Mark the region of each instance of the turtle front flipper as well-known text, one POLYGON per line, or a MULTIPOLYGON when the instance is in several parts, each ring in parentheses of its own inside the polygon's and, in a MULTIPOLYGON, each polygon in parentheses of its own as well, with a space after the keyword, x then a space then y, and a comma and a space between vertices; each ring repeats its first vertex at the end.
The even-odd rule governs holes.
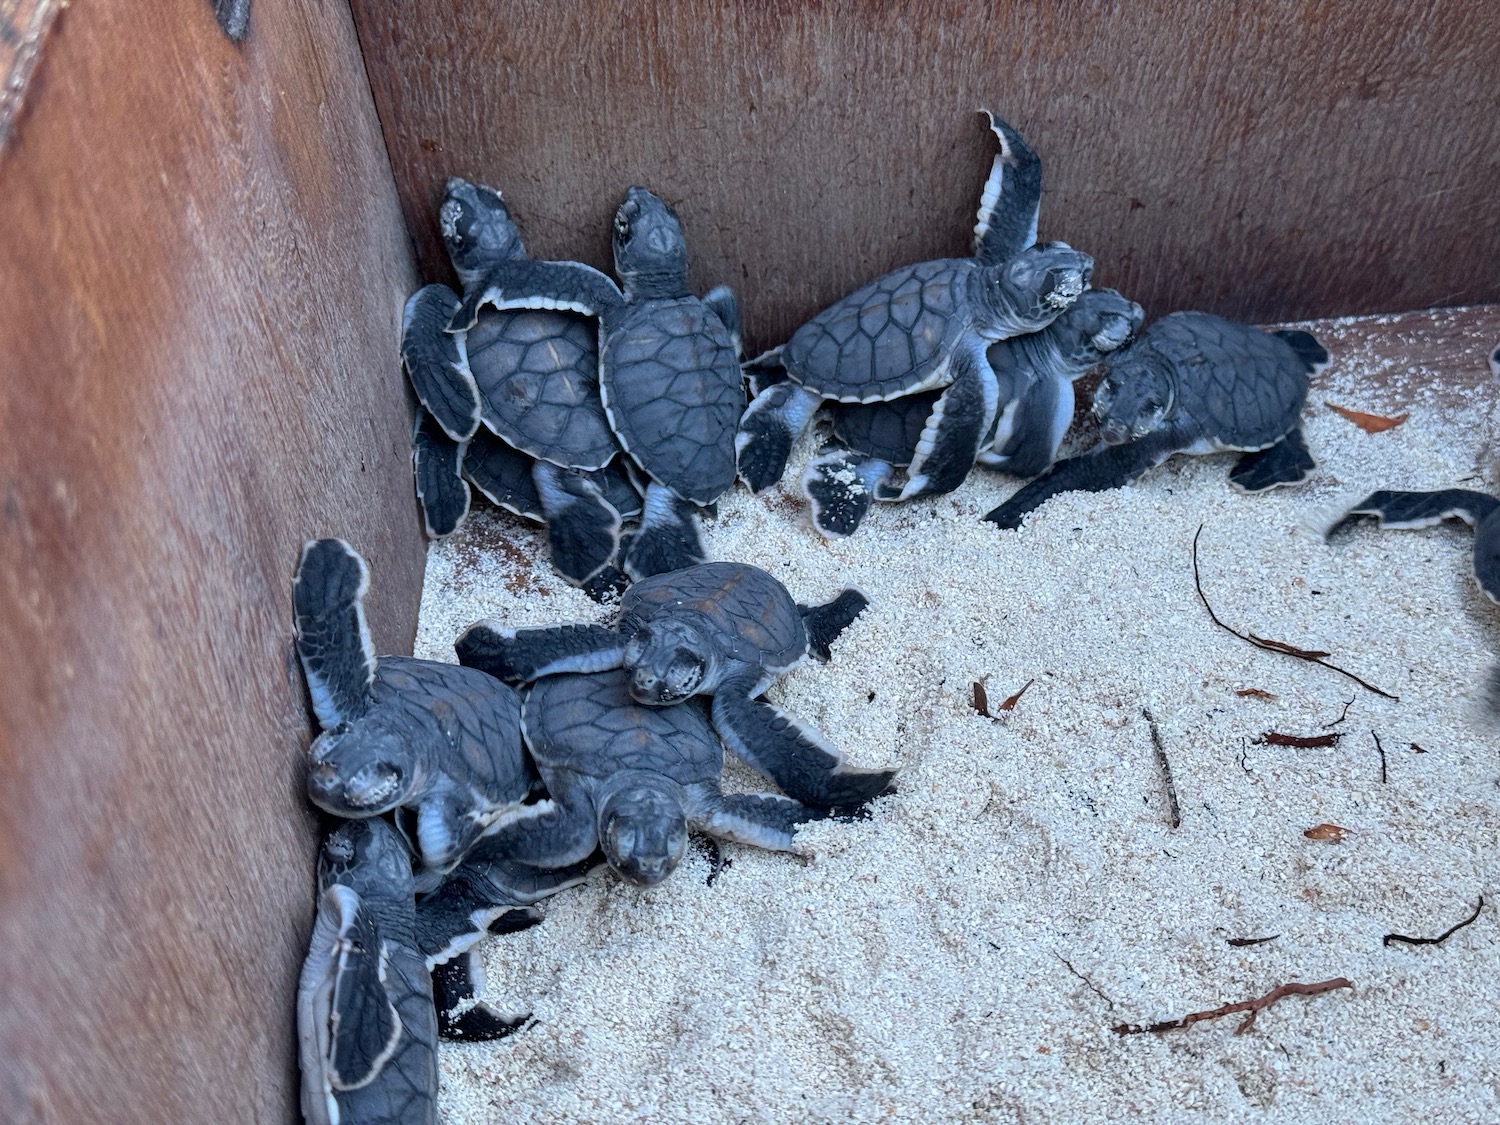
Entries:
POLYGON ((450 319, 447 330, 450 334, 466 331, 477 322, 480 309, 487 305, 500 309, 547 309, 578 312, 586 315, 599 316, 621 304, 623 298, 617 286, 602 272, 578 262, 536 261, 521 258, 506 260, 493 267, 481 282, 471 287, 450 319))
POLYGON ((618 546, 622 523, 620 515, 605 497, 601 483, 584 472, 562 469, 545 461, 536 461, 533 470, 533 479, 546 519, 549 547, 554 567, 574 586, 583 586, 610 564, 618 546))
POLYGON ((648 485, 640 522, 623 554, 622 568, 633 581, 703 563, 706 556, 695 506, 680 498, 663 485, 653 482, 648 485))
POLYGON ((1002 528, 1013 529, 1019 527, 1021 519, 1052 497, 1070 491, 1104 491, 1125 486, 1188 444, 1175 432, 1169 430, 1152 433, 1134 442, 1099 447, 1085 454, 1059 461, 1048 471, 1018 490, 1010 499, 987 514, 984 519, 1002 528))
POLYGON ((451 870, 485 832, 489 821, 477 812, 473 794, 455 789, 451 782, 434 786, 423 799, 418 808, 416 822, 416 839, 422 864, 430 870, 440 872, 451 870))
POLYGON ((413 436, 413 466, 416 492, 423 515, 426 533, 429 538, 442 538, 457 530, 467 515, 471 501, 470 487, 461 474, 465 451, 465 444, 454 441, 444 432, 430 413, 419 406, 413 436))
POLYGON ((436 890, 422 898, 416 905, 416 934, 418 947, 431 969, 466 952, 487 934, 516 932, 541 922, 543 916, 536 908, 516 903, 510 895, 496 893, 485 881, 468 878, 468 868, 461 868, 436 890))
POLYGON ((445 433, 455 442, 463 442, 472 436, 481 421, 481 401, 479 391, 467 361, 464 338, 446 330, 461 301, 446 286, 434 284, 422 288, 408 299, 404 311, 401 350, 402 361, 418 399, 445 433))
POLYGON ((361 601, 368 587, 368 566, 349 544, 339 539, 322 539, 305 544, 293 585, 296 644, 318 720, 325 731, 349 723, 366 713, 376 660, 361 601))
POLYGON ((571 624, 534 628, 511 629, 482 620, 466 630, 455 643, 459 664, 476 668, 509 683, 531 682, 543 676, 569 672, 596 672, 622 667, 625 642, 612 628, 593 624, 571 624))
POLYGON ((824 810, 809 807, 786 797, 767 794, 724 794, 715 783, 703 782, 687 787, 687 814, 692 826, 713 837, 777 851, 793 851, 795 830, 799 825, 828 817, 824 810))
POLYGON ((1026 390, 1019 401, 1010 435, 1000 449, 982 452, 977 460, 981 465, 1021 478, 1031 478, 1039 475, 1054 463, 1062 439, 1072 421, 1075 407, 1075 396, 1071 381, 1063 378, 1043 377, 1026 390))
POLYGON ((788 376, 782 359, 783 346, 779 345, 762 353, 754 358, 743 362, 741 366, 749 394, 752 400, 771 386, 787 381, 788 376))
POLYGON ((970 340, 960 344, 954 351, 950 371, 953 381, 935 403, 924 427, 908 472, 908 479, 898 498, 904 500, 950 492, 960 485, 976 462, 981 447, 998 413, 998 387, 994 375, 977 341, 970 340))
POLYGON ((540 522, 545 520, 541 498, 538 494, 533 476, 533 459, 517 450, 487 430, 481 428, 467 445, 463 461, 463 475, 491 502, 511 513, 540 522))
POLYGON ((1306 480, 1316 466, 1305 441, 1302 431, 1300 427, 1292 430, 1282 439, 1266 449, 1246 453, 1240 457, 1229 475, 1230 484, 1238 490, 1248 493, 1255 493, 1279 486, 1294 484, 1306 480))
POLYGON ((983 188, 974 235, 974 255, 987 265, 999 264, 1036 243, 1042 182, 1041 161, 1012 127, 986 110, 981 110, 1000 144, 1000 152, 994 157, 991 170, 983 188))
POLYGON ((1449 518, 1457 518, 1474 527, 1476 532, 1473 562, 1475 578, 1481 589, 1492 600, 1500 603, 1500 499, 1472 490, 1449 489, 1427 492, 1413 492, 1378 490, 1354 505, 1326 530, 1325 538, 1331 538, 1335 531, 1361 516, 1375 517, 1382 529, 1421 529, 1434 526, 1449 518))
POLYGON ((734 443, 739 475, 753 493, 760 493, 777 483, 784 473, 793 444, 810 422, 822 398, 789 381, 772 384, 757 395, 742 415, 734 443))
POLYGON ((808 639, 808 653, 821 663, 827 663, 831 658, 831 645, 843 631, 869 607, 869 600, 860 590, 851 587, 845 589, 830 602, 814 606, 798 605, 808 639))
POLYGON ((524 1027, 531 1019, 530 1013, 515 1017, 507 1017, 477 998, 485 989, 486 980, 482 962, 477 950, 472 949, 432 968, 432 979, 439 1034, 446 1039, 463 1042, 491 1041, 507 1037, 524 1027))
POLYGON ((712 719, 721 738, 738 757, 774 781, 787 795, 804 804, 821 809, 853 810, 887 790, 896 771, 860 769, 846 765, 840 752, 811 730, 763 700, 750 698, 761 672, 758 668, 737 674, 720 684, 712 700, 712 719))
POLYGON ((742 324, 737 300, 732 290, 726 284, 714 287, 701 300, 719 319, 728 331, 734 342, 736 354, 742 352, 742 324))
POLYGON ((800 478, 801 489, 810 506, 813 528, 826 538, 843 538, 854 534, 867 514, 878 490, 894 476, 894 466, 878 458, 862 456, 842 446, 835 446, 810 461, 800 478))

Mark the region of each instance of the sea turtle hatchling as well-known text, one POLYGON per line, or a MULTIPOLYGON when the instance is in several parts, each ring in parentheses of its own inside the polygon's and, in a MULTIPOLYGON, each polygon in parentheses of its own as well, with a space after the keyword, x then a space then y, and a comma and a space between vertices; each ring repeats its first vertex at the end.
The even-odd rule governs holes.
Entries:
MULTIPOLYGON (((611 502, 603 472, 620 451, 599 398, 597 328, 591 319, 572 312, 541 309, 485 310, 457 334, 447 330, 462 301, 444 285, 427 285, 408 300, 403 323, 402 356, 409 378, 424 408, 414 445, 418 491, 430 535, 446 534, 460 525, 467 510, 467 488, 458 476, 458 469, 488 495, 485 478, 472 464, 485 459, 491 433, 524 456, 545 525, 554 566, 571 584, 588 587, 613 563, 623 516, 611 502)), ((484 285, 491 272, 505 264, 529 262, 518 228, 498 191, 457 178, 449 179, 439 217, 444 245, 468 295, 484 285)))
POLYGON ((631 187, 616 214, 613 231, 614 264, 623 289, 597 270, 577 262, 543 262, 513 257, 491 262, 482 277, 469 286, 449 329, 455 333, 470 330, 483 307, 569 310, 599 318, 598 380, 603 410, 620 444, 649 477, 641 523, 623 554, 622 568, 635 579, 701 562, 704 555, 695 507, 712 505, 735 480, 735 430, 745 404, 739 361, 739 315, 732 291, 721 285, 700 300, 687 289, 687 251, 680 220, 668 205, 645 188, 631 187))
POLYGON ((1041 182, 1039 161, 1016 132, 1002 121, 987 114, 1001 148, 983 192, 972 258, 931 260, 893 271, 837 301, 807 322, 778 351, 788 379, 761 392, 744 413, 737 441, 739 472, 754 493, 780 480, 792 445, 824 400, 870 404, 945 387, 927 417, 899 495, 902 500, 951 491, 965 479, 1006 406, 985 350, 994 342, 1045 328, 1086 290, 1093 264, 1091 257, 1061 243, 1034 245, 1041 182))
POLYGON ((435 1125, 438 1115, 437 1021, 428 969, 416 943, 415 895, 410 854, 399 834, 381 818, 341 823, 323 842, 318 865, 319 904, 309 951, 299 978, 297 1012, 303 1116, 310 1125, 435 1125))
POLYGON ((597 672, 550 675, 537 682, 527 694, 524 715, 526 741, 547 786, 550 800, 529 807, 527 815, 506 823, 485 839, 485 845, 515 862, 554 869, 585 860, 598 847, 615 873, 637 886, 652 886, 665 879, 682 859, 690 827, 711 836, 781 851, 791 850, 796 826, 828 816, 828 812, 776 794, 722 793, 723 747, 698 699, 673 707, 646 706, 634 701, 630 672, 616 668, 597 672))
MULTIPOLYGON (((997 342, 989 347, 986 358, 997 379, 1000 400, 1010 415, 1007 426, 992 435, 977 459, 981 465, 1023 477, 1035 476, 1051 465, 1074 413, 1073 382, 1109 354, 1128 344, 1145 316, 1140 306, 1109 289, 1090 289, 1044 330, 997 342)), ((814 527, 826 537, 841 537, 854 533, 874 500, 899 499, 901 488, 890 483, 898 470, 911 464, 928 416, 940 392, 928 392, 889 401, 867 404, 838 404, 831 412, 835 443, 808 464, 800 484, 809 503, 814 527)))
POLYGON ((1002 527, 1015 529, 1023 516, 1054 495, 1069 491, 1100 491, 1124 486, 1177 452, 1196 455, 1235 450, 1243 453, 1229 475, 1232 486, 1252 493, 1305 480, 1315 466, 1302 435, 1301 416, 1311 376, 1329 361, 1327 352, 1310 333, 1298 330, 1264 331, 1203 312, 1175 312, 1149 325, 1134 344, 1109 358, 1092 406, 1104 443, 1087 453, 1060 461, 984 517, 1002 527))
POLYGON ((832 641, 869 603, 860 592, 849 588, 824 606, 799 606, 781 583, 761 568, 734 562, 712 562, 642 580, 624 591, 614 625, 573 625, 512 629, 489 620, 472 626, 455 643, 460 662, 513 682, 528 682, 552 675, 625 668, 631 697, 640 704, 662 707, 699 695, 712 695, 712 720, 724 742, 743 760, 773 780, 786 794, 804 804, 826 809, 856 808, 887 789, 895 771, 852 768, 822 737, 760 698, 769 685, 809 654, 827 662, 832 641))
POLYGON ((323 539, 305 545, 293 586, 297 649, 322 733, 312 742, 308 789, 312 803, 335 815, 350 818, 370 817, 399 808, 415 817, 412 832, 429 873, 450 869, 486 828, 526 799, 536 779, 520 743, 520 700, 511 688, 480 672, 445 663, 392 656, 376 659, 362 608, 369 577, 365 561, 343 540, 323 539))

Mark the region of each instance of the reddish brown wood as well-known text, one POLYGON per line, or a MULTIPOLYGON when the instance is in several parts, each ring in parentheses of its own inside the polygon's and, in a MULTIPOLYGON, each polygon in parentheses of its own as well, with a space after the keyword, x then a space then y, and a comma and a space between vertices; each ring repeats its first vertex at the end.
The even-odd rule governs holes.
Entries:
POLYGON ((372 630, 382 650, 410 650, 424 551, 410 483, 408 411, 394 349, 402 301, 414 279, 409 250, 347 8, 304 0, 257 0, 247 43, 237 51, 218 29, 209 4, 75 4, 58 19, 0 166, 0 709, 0 1121, 69 1122, 286 1122, 296 1117, 293 993, 313 909, 314 820, 301 794, 308 714, 291 647, 290 580, 303 539, 326 533, 350 538, 372 561, 372 630))
POLYGON ((485 178, 506 192, 535 252, 608 266, 608 220, 626 184, 645 183, 682 205, 698 289, 723 281, 738 287, 753 344, 775 343, 816 309, 897 264, 966 251, 979 189, 994 146, 974 109, 987 105, 1021 129, 1047 161, 1042 232, 1095 253, 1099 282, 1119 286, 1155 314, 1190 305, 1258 321, 1500 300, 1499 126, 1494 61, 1500 54, 1500 8, 1484 0, 1442 0, 1416 8, 1389 0, 1356 5, 1314 0, 1263 0, 1234 4, 979 4, 950 0, 841 4, 708 0, 649 5, 472 0, 440 5, 352 0, 405 211, 429 276, 446 276, 433 216, 447 174, 485 178))

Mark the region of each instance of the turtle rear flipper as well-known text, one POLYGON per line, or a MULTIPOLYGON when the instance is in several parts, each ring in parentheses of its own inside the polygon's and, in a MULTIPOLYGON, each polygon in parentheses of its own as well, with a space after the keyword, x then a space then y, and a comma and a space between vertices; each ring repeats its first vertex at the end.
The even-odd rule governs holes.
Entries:
POLYGON ((465 452, 464 444, 453 441, 442 429, 431 414, 419 407, 413 437, 413 464, 416 493, 422 510, 426 532, 429 538, 442 538, 457 530, 465 519, 471 503, 470 487, 460 474, 465 452))
POLYGON ((431 972, 439 1034, 449 1040, 465 1042, 492 1041, 509 1036, 524 1027, 531 1019, 530 1013, 517 1017, 506 1017, 485 1002, 476 999, 485 989, 485 972, 477 950, 471 949, 435 967, 431 972))
POLYGON ((816 734, 767 702, 749 697, 761 670, 755 669, 730 678, 720 684, 712 700, 712 718, 722 740, 744 761, 774 781, 788 796, 803 804, 825 810, 851 811, 887 790, 896 771, 859 769, 847 765, 839 751, 816 734))
POLYGON ((314 710, 323 729, 329 730, 362 716, 369 705, 369 692, 377 662, 361 603, 370 579, 367 565, 348 543, 337 539, 322 539, 305 544, 293 586, 296 645, 308 684, 314 710))
POLYGON ((1000 143, 1000 152, 994 157, 989 175, 983 188, 974 235, 974 253, 985 265, 1002 262, 1036 243, 1042 180, 1041 160, 1008 123, 981 109, 1000 143))
POLYGON ((463 338, 449 333, 446 328, 460 304, 459 300, 445 285, 425 286, 410 297, 405 305, 401 347, 402 360, 418 399, 452 441, 463 442, 470 438, 478 427, 481 414, 480 394, 468 365, 463 338))
POLYGON ((622 299, 619 289, 605 274, 582 263, 510 259, 496 265, 479 284, 470 287, 446 328, 449 333, 463 332, 473 327, 482 308, 487 305, 499 309, 553 309, 597 316, 619 305, 622 299))
POLYGON ((1299 483, 1307 479, 1316 465, 1307 447, 1301 427, 1294 429, 1278 442, 1266 449, 1246 453, 1239 459, 1229 475, 1230 484, 1241 492, 1254 493, 1278 486, 1299 483))
POLYGON ((825 811, 809 807, 789 798, 770 794, 723 794, 715 783, 704 782, 687 787, 689 821, 695 827, 713 837, 778 851, 793 851, 795 830, 799 825, 828 817, 825 811))
POLYGON ((980 349, 961 346, 954 350, 950 370, 953 380, 932 408, 908 471, 907 483, 899 495, 900 500, 951 492, 961 484, 976 461, 983 441, 995 419, 998 408, 998 391, 993 372, 980 349))
POLYGON ((706 554, 694 505, 680 498, 663 485, 653 482, 648 485, 640 523, 622 554, 622 568, 635 581, 706 562, 706 554))
POLYGON ((1133 442, 1096 448, 1088 453, 1059 461, 1048 471, 1020 489, 1007 501, 987 514, 984 519, 1002 528, 1013 529, 1019 527, 1021 519, 1052 497, 1068 491, 1102 491, 1123 487, 1185 446, 1181 436, 1170 430, 1155 432, 1133 442))
POLYGON ((533 470, 533 479, 546 519, 549 547, 554 567, 573 585, 581 587, 611 563, 618 545, 622 523, 620 515, 605 497, 601 483, 582 472, 561 469, 547 462, 536 461, 533 470))
POLYGON ((545 676, 568 672, 595 672, 621 667, 626 643, 613 629, 596 624, 568 624, 541 628, 509 629, 481 621, 464 632, 454 644, 459 663, 482 670, 509 683, 527 683, 545 676))
POLYGON ((846 448, 836 447, 810 461, 801 478, 801 489, 810 506, 813 528, 826 538, 843 538, 853 534, 865 518, 878 491, 894 474, 894 466, 877 458, 863 457, 846 448))
POLYGON ((492 503, 514 514, 543 523, 546 519, 533 476, 533 460, 487 430, 481 428, 467 445, 463 461, 463 475, 492 503))
POLYGON ((809 423, 822 400, 794 383, 786 381, 772 384, 759 393, 742 415, 735 441, 738 473, 753 493, 760 493, 777 483, 784 473, 793 444, 809 423))
POLYGON ((798 605, 808 637, 808 651, 818 662, 827 663, 831 658, 831 644, 870 604, 868 598, 859 590, 851 587, 844 590, 830 602, 814 606, 798 605))
POLYGON ((1305 364, 1309 374, 1316 374, 1326 368, 1330 360, 1329 354, 1311 333, 1301 330, 1275 330, 1271 334, 1285 340, 1305 364))

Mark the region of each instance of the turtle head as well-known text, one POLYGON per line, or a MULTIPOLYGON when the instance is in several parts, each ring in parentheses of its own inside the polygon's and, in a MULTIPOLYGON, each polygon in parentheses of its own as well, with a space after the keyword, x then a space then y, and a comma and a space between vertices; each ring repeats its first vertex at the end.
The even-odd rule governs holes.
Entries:
POLYGON ((445 197, 439 213, 441 235, 452 264, 466 287, 482 276, 489 267, 502 260, 527 257, 520 233, 498 191, 454 176, 447 181, 445 197))
POLYGON ((627 297, 673 297, 685 294, 687 277, 687 248, 681 225, 676 213, 661 199, 646 189, 632 186, 616 213, 613 229, 613 248, 616 272, 624 286, 627 297))
POLYGON ((629 883, 644 887, 653 886, 665 879, 679 863, 686 849, 688 828, 683 799, 677 786, 668 779, 641 771, 627 771, 598 801, 598 835, 602 849, 611 868, 629 883))
POLYGON ((373 817, 343 822, 325 837, 320 852, 318 866, 318 884, 320 894, 336 883, 352 887, 363 899, 392 894, 409 898, 413 878, 411 855, 405 843, 395 829, 383 819, 373 817))
POLYGON ((1055 321, 1051 330, 1057 339, 1059 349, 1070 366, 1080 374, 1110 354, 1126 346, 1132 341, 1144 318, 1143 308, 1112 289, 1091 289, 1080 295, 1075 304, 1055 321))
POLYGON ((1121 354, 1118 360, 1110 365, 1094 395, 1093 412, 1100 425, 1101 436, 1107 444, 1120 444, 1139 439, 1159 429, 1176 406, 1176 382, 1168 365, 1153 353, 1133 348, 1121 354))
POLYGON ((998 274, 992 302, 1001 327, 1011 336, 1044 329, 1073 304, 1087 288, 1093 267, 1093 258, 1061 242, 1040 243, 1021 252, 995 268, 998 274))
POLYGON ((382 813, 405 803, 414 790, 418 780, 415 760, 405 732, 390 725, 377 711, 351 723, 322 733, 311 745, 312 760, 308 780, 309 797, 314 804, 337 816, 366 817, 382 813))
POLYGON ((713 663, 713 646, 708 637, 708 631, 690 619, 675 618, 655 621, 643 625, 627 640, 622 663, 629 676, 629 693, 637 703, 654 706, 671 705, 689 697, 704 687, 713 663))

